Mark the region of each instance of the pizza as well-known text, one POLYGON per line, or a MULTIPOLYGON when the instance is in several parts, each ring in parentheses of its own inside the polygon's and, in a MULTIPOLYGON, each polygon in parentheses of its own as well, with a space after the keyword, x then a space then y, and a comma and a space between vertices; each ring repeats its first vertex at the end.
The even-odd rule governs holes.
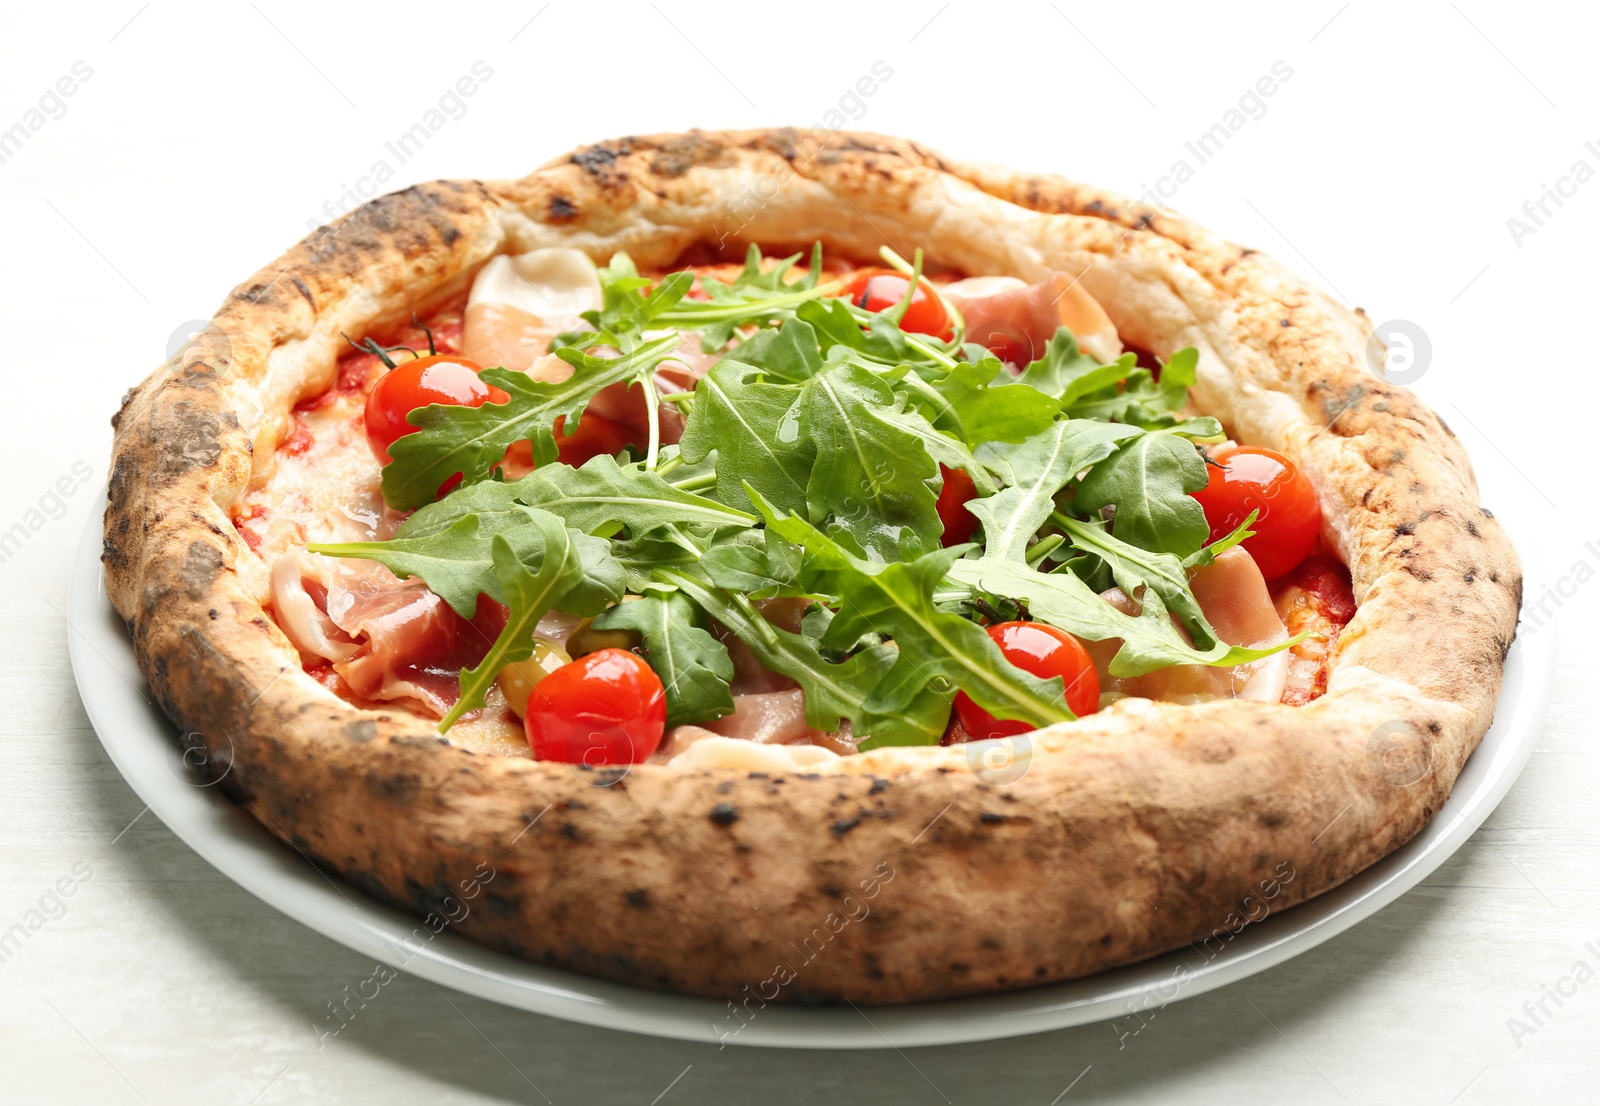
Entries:
POLYGON ((1368 322, 1257 252, 1229 244, 1175 214, 1059 178, 954 162, 911 142, 869 135, 771 130, 635 137, 582 148, 515 182, 441 181, 382 197, 313 234, 232 293, 208 328, 128 395, 117 418, 104 547, 105 582, 155 696, 221 791, 307 857, 372 895, 502 952, 614 980, 738 1002, 919 1001, 1062 981, 1184 946, 1218 950, 1250 921, 1331 889, 1411 838, 1439 809, 1492 718, 1521 600, 1516 553, 1478 496, 1466 452, 1437 414, 1367 365, 1368 322))

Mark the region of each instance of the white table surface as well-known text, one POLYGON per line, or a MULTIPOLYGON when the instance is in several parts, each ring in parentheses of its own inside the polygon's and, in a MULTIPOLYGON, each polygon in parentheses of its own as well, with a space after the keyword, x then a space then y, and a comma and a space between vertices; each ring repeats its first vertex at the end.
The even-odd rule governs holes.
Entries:
POLYGON ((276 0, 195 6, 131 0, 106 6, 14 5, 0 19, 0 130, 20 120, 80 60, 92 71, 0 165, 0 310, 7 342, 0 534, 20 523, 27 535, 1 561, 0 932, 23 921, 63 876, 75 893, 0 965, 0 1101, 33 1103, 952 1102, 1592 1103, 1600 1064, 1600 833, 1594 826, 1600 648, 1586 631, 1600 613, 1600 523, 1595 516, 1594 252, 1600 235, 1600 116, 1591 52, 1596 22, 1567 9, 1461 3, 1237 8, 1036 4, 1000 17, 974 2, 880 11, 861 4, 809 5, 778 18, 705 3, 586 8, 561 0, 469 14, 466 5, 356 8, 276 0), (858 127, 914 137, 945 150, 1143 192, 1182 159, 1194 173, 1168 202, 1232 238, 1264 249, 1381 320, 1408 319, 1427 333, 1432 356, 1416 387, 1459 431, 1481 468, 1507 467, 1539 522, 1530 545, 1564 587, 1534 632, 1560 635, 1554 704, 1523 779, 1469 844, 1411 895, 1313 952, 1243 983, 1169 1007, 1122 1047, 1109 1024, 971 1047, 799 1055, 654 1040, 520 1014, 403 976, 321 1049, 311 1027, 342 987, 368 978, 374 965, 266 908, 199 859, 141 806, 105 756, 77 700, 66 658, 65 592, 71 553, 106 465, 109 418, 122 392, 162 360, 169 337, 280 251, 383 159, 398 186, 439 176, 515 176, 576 144, 629 132, 819 121, 878 60, 893 70, 871 97, 842 105, 858 127), (403 165, 385 149, 480 59, 494 72, 403 165), (1188 148, 1281 60, 1293 71, 1203 165, 1188 148), (1521 209, 1549 187, 1572 193, 1533 222, 1521 209))

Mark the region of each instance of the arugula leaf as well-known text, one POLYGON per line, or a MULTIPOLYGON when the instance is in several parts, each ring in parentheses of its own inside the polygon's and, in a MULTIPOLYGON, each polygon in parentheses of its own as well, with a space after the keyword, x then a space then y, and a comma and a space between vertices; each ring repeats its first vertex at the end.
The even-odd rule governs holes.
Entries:
POLYGON ((795 315, 813 328, 817 336, 820 350, 826 359, 837 348, 883 364, 896 365, 924 359, 907 341, 906 336, 886 313, 866 314, 842 299, 809 301, 796 309, 795 315), (868 327, 863 331, 863 320, 868 327))
POLYGON ((939 473, 921 440, 882 415, 896 403, 890 385, 862 366, 843 361, 810 379, 803 387, 794 408, 801 437, 813 445, 815 452, 806 489, 807 511, 812 522, 820 524, 830 517, 868 553, 884 560, 897 559, 905 547, 920 550, 938 547, 942 527, 936 509, 937 496, 929 484, 939 473))
POLYGON ((528 537, 539 538, 541 533, 520 510, 516 516, 509 513, 487 519, 474 514, 462 515, 449 526, 414 539, 397 538, 379 542, 333 543, 308 543, 309 552, 344 558, 361 558, 381 563, 400 577, 418 576, 461 617, 470 619, 475 614, 479 593, 487 593, 503 603, 492 562, 492 537, 504 533, 521 560, 528 537))
POLYGON ((1199 502, 1189 494, 1205 487, 1208 481, 1204 459, 1192 441, 1169 431, 1150 431, 1125 442, 1111 457, 1094 466, 1079 483, 1072 507, 1075 514, 1089 514, 1112 504, 1116 509, 1111 532, 1124 541, 1151 551, 1170 553, 1184 559, 1201 549, 1209 535, 1209 526, 1199 502))
POLYGON ((971 620, 937 609, 932 595, 966 545, 930 552, 912 561, 887 564, 866 561, 856 557, 798 516, 779 517, 757 494, 753 496, 769 527, 804 549, 800 580, 812 591, 837 597, 841 605, 820 642, 825 647, 850 648, 867 633, 883 633, 895 638, 896 660, 863 706, 883 714, 905 708, 930 687, 957 686, 997 718, 1021 719, 1039 727, 1075 718, 1063 699, 1061 678, 1044 681, 1008 663, 987 633, 971 620))
POLYGON ((1163 605, 1182 623, 1201 652, 1220 641, 1191 590, 1183 561, 1170 553, 1153 552, 1125 542, 1109 533, 1104 526, 1057 515, 1055 519, 1076 547, 1092 554, 1107 564, 1117 585, 1126 595, 1139 597, 1140 603, 1149 603, 1151 591, 1161 598, 1163 605))
POLYGON ((510 482, 488 482, 453 491, 442 500, 417 510, 398 531, 398 538, 419 538, 450 526, 463 517, 476 516, 492 529, 517 518, 520 506, 536 507, 553 513, 581 532, 611 534, 622 528, 635 536, 666 524, 701 524, 717 527, 748 527, 757 521, 756 516, 678 488, 640 464, 622 465, 608 455, 598 455, 579 468, 560 463, 540 467, 521 479, 510 482))
POLYGON ((858 747, 866 750, 881 745, 937 745, 946 727, 955 688, 927 690, 897 711, 885 712, 869 708, 869 702, 886 673, 900 660, 896 649, 882 645, 871 646, 836 663, 827 659, 815 639, 776 627, 760 615, 745 596, 714 586, 687 569, 658 568, 656 578, 674 586, 739 638, 766 669, 795 680, 802 689, 808 726, 824 732, 840 730, 842 720, 849 720, 853 735, 862 739, 858 747))
POLYGON ((734 665, 725 645, 697 623, 698 609, 681 593, 656 589, 646 592, 641 598, 615 605, 593 621, 598 630, 632 629, 642 634, 642 654, 661 679, 666 692, 666 726, 701 723, 732 713, 736 706, 729 685, 734 676, 734 665))
POLYGON ((541 512, 532 516, 543 537, 542 550, 535 567, 525 564, 503 534, 493 536, 491 554, 498 587, 509 610, 508 622, 478 666, 460 672, 461 697, 440 723, 441 732, 447 731, 463 714, 484 704, 485 691, 506 664, 528 658, 532 654, 534 629, 547 612, 558 607, 565 596, 581 583, 585 571, 573 534, 554 516, 541 512))
POLYGON ((738 328, 747 324, 789 318, 801 305, 840 289, 842 282, 819 285, 821 266, 821 245, 820 241, 814 245, 810 267, 806 274, 791 283, 786 279, 801 254, 782 259, 764 272, 759 248, 751 243, 743 271, 727 284, 709 277, 700 280, 708 299, 704 301, 684 300, 656 318, 660 325, 694 328, 701 332, 703 348, 709 352, 725 346, 738 328))
POLYGON ((986 442, 1020 442, 1041 432, 1060 414, 1060 404, 1052 397, 1026 381, 1014 382, 999 360, 986 355, 981 361, 960 363, 941 378, 932 382, 932 387, 945 401, 945 406, 929 415, 936 428, 953 434, 973 449, 986 442))
POLYGON ((1200 664, 1227 667, 1266 657, 1299 640, 1260 649, 1233 647, 1220 642, 1205 650, 1197 649, 1182 637, 1157 595, 1146 600, 1137 615, 1122 614, 1072 572, 1042 573, 1022 561, 984 557, 954 561, 949 571, 949 580, 985 593, 1025 602, 1035 618, 1090 641, 1121 639, 1122 645, 1107 667, 1112 676, 1123 677, 1140 675, 1176 664, 1200 664))
POLYGON ((719 587, 743 593, 753 598, 767 598, 780 595, 795 596, 806 594, 798 583, 802 556, 800 549, 769 530, 761 530, 765 545, 759 548, 749 543, 716 545, 708 549, 699 561, 701 572, 719 587))
POLYGON ((1256 534, 1251 528, 1261 512, 1253 509, 1241 524, 1232 532, 1206 546, 1196 553, 1184 559, 1183 564, 1186 569, 1213 564, 1217 557, 1256 534))
MULTIPOLYGON (((1197 380, 1198 351, 1191 347, 1178 352, 1161 368, 1159 382, 1150 370, 1134 367, 1134 363, 1126 353, 1116 364, 1119 369, 1125 366, 1130 369, 1119 381, 1092 393, 1081 393, 1081 397, 1064 404, 1070 416, 1126 423, 1153 430, 1172 427, 1180 421, 1176 415, 1188 402, 1188 390, 1197 380)), ((1221 427, 1213 420, 1205 420, 1219 431, 1221 427)))
POLYGON ((573 432, 587 403, 604 387, 638 378, 652 371, 680 342, 678 334, 672 333, 614 357, 600 357, 571 347, 556 350, 558 356, 576 367, 572 376, 561 382, 534 381, 525 373, 485 368, 480 378, 507 391, 509 402, 478 407, 431 405, 412 412, 407 419, 420 430, 402 437, 390 446, 391 462, 383 468, 382 490, 388 505, 402 510, 434 502, 439 489, 458 472, 469 485, 486 479, 516 441, 531 440, 536 461, 542 466, 556 460, 555 422, 565 418, 566 433, 573 432))
POLYGON ((731 361, 755 367, 768 377, 788 383, 801 383, 822 369, 823 359, 816 332, 809 324, 799 319, 789 319, 776 328, 766 328, 739 343, 724 359, 723 363, 731 361))
POLYGON ((1127 378, 1137 365, 1134 354, 1125 354, 1109 365, 1103 365, 1096 359, 1082 352, 1075 337, 1067 327, 1059 327, 1046 346, 1045 355, 1027 366, 1022 375, 1022 381, 1054 397, 1064 406, 1069 406, 1085 396, 1114 386, 1127 378))
POLYGON ((717 451, 717 495, 724 503, 741 508, 750 504, 743 490, 746 481, 765 497, 787 510, 803 509, 815 448, 802 438, 788 414, 801 393, 796 385, 765 382, 762 369, 727 358, 713 366, 696 388, 696 399, 679 444, 681 457, 693 464, 717 451))
POLYGON ((917 407, 904 405, 907 396, 901 395, 899 407, 881 409, 877 413, 878 418, 896 427, 919 442, 935 462, 948 468, 965 470, 972 477, 979 495, 993 494, 996 487, 987 469, 977 459, 964 443, 935 428, 917 407))
MULTIPOLYGON (((502 603, 508 603, 493 556, 496 540, 504 541, 520 562, 538 564, 545 554, 550 526, 561 521, 547 513, 519 505, 512 511, 493 516, 463 515, 447 527, 416 537, 366 543, 311 543, 308 550, 326 555, 366 559, 381 563, 403 578, 417 575, 464 619, 474 615, 480 592, 502 603)), ((560 609, 576 615, 593 615, 621 597, 625 587, 623 569, 611 556, 608 542, 576 532, 571 535, 583 572, 562 600, 560 609)))
POLYGON ((983 522, 986 555, 1003 559, 1023 559, 1028 541, 1050 517, 1055 508, 1055 497, 1078 473, 1115 453, 1119 441, 1139 433, 1138 429, 1086 420, 1060 421, 1019 445, 1007 447, 988 443, 978 449, 979 458, 1010 486, 995 495, 968 503, 968 510, 983 522))

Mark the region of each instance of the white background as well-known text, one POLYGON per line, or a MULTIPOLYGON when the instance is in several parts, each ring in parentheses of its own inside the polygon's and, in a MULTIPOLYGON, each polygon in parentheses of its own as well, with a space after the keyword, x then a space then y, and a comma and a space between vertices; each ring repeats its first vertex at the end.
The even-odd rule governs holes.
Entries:
POLYGON ((15 123, 79 59, 94 73, 0 170, 0 314, 6 346, 0 528, 38 525, 1 568, 0 930, 82 860, 93 876, 0 971, 0 1101, 117 1103, 464 1102, 1122 1102, 1593 1102, 1600 1065, 1600 977, 1586 982, 1532 1034, 1515 1039, 1508 1021, 1583 960, 1600 970, 1600 863, 1593 711, 1600 702, 1596 555, 1594 329, 1600 180, 1590 180, 1518 242, 1506 222, 1581 159, 1600 172, 1600 121, 1591 50, 1600 28, 1573 9, 1481 3, 1264 5, 1260 7, 953 4, 898 8, 819 4, 775 10, 700 3, 373 6, 125 1, 111 6, 11 5, 0 23, 0 129, 15 123), (1109 1025, 967 1047, 822 1055, 712 1049, 563 1024, 401 978, 323 1050, 309 1028, 342 983, 367 978, 372 964, 267 909, 194 856, 142 807, 104 755, 78 703, 66 661, 65 592, 69 559, 106 466, 110 417, 122 392, 161 362, 173 331, 212 312, 230 288, 280 253, 382 157, 396 170, 390 189, 433 177, 515 176, 580 143, 636 132, 816 122, 880 58, 894 75, 856 109, 855 127, 916 138, 942 150, 1141 192, 1183 158, 1196 174, 1169 202, 1229 238, 1262 248, 1379 320, 1408 319, 1428 334, 1432 355, 1417 387, 1459 432, 1481 468, 1507 468, 1539 523, 1522 549, 1572 585, 1555 625, 1562 651, 1554 706, 1524 777, 1472 841, 1416 891, 1349 933, 1271 972, 1169 1008, 1122 1049, 1109 1025), (478 59, 494 74, 418 155, 401 166, 384 150, 478 59), (1280 59, 1294 74, 1204 166, 1185 149, 1280 59), (94 472, 70 497, 49 497, 78 461, 94 472))

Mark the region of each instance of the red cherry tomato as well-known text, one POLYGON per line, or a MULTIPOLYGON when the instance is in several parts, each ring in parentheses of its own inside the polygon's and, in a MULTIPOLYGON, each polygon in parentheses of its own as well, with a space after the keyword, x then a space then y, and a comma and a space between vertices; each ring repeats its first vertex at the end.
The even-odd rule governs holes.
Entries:
POLYGON ((1022 369, 1042 355, 1045 347, 1037 343, 1016 324, 1004 320, 985 325, 981 334, 971 334, 969 339, 985 346, 1001 360, 1022 369))
POLYGON ((664 734, 666 711, 664 688, 658 676, 645 661, 627 650, 608 648, 587 655, 549 674, 534 688, 527 705, 525 728, 536 759, 595 766, 644 762, 656 749, 664 734))
POLYGON ((969 542, 978 526, 979 521, 964 505, 976 497, 976 491, 971 476, 963 469, 951 469, 941 464, 940 469, 944 482, 937 499, 936 508, 943 527, 942 544, 947 547, 969 542))
MULTIPOLYGON (((584 414, 573 433, 567 436, 564 431, 564 418, 555 419, 554 432, 558 452, 557 460, 577 468, 598 455, 614 455, 624 448, 637 445, 639 436, 621 423, 590 412, 584 414)), ((513 444, 508 451, 507 459, 520 469, 534 468, 531 443, 524 439, 513 444)))
MULTIPOLYGON (((871 312, 885 311, 903 300, 910 283, 909 279, 893 271, 880 269, 868 269, 857 272, 846 286, 844 293, 855 305, 871 312)), ((954 335, 950 320, 942 303, 928 291, 925 281, 919 280, 918 286, 900 323, 902 331, 925 334, 948 340, 954 335)))
POLYGON ((576 467, 599 455, 613 455, 624 448, 635 444, 636 435, 620 422, 592 413, 584 413, 570 435, 565 433, 564 420, 557 420, 554 428, 559 461, 576 467))
POLYGON ((1237 528, 1253 510, 1260 512, 1251 528, 1256 534, 1242 543, 1244 549, 1252 555, 1265 578, 1272 580, 1290 571, 1305 558, 1316 544, 1321 524, 1320 507, 1311 483, 1288 459, 1273 450, 1252 446, 1224 446, 1210 454, 1209 484, 1194 495, 1203 508, 1211 529, 1210 540, 1220 539, 1237 528))
POLYGON ((480 368, 475 362, 453 355, 435 355, 407 361, 381 376, 369 394, 365 405, 364 420, 369 443, 377 457, 386 465, 390 460, 388 449, 397 439, 418 429, 406 420, 412 410, 433 404, 480 406, 486 402, 504 403, 509 399, 505 392, 483 382, 478 375, 480 368))
MULTIPOLYGON (((988 628, 988 634, 1011 664, 1043 679, 1062 677, 1068 707, 1079 717, 1098 711, 1100 693, 1099 676, 1086 649, 1074 636, 1057 628, 1036 622, 1014 622, 999 623, 988 628)), ((1020 720, 999 720, 979 706, 964 692, 957 692, 954 704, 956 716, 970 741, 1029 733, 1035 726, 1020 720)))

